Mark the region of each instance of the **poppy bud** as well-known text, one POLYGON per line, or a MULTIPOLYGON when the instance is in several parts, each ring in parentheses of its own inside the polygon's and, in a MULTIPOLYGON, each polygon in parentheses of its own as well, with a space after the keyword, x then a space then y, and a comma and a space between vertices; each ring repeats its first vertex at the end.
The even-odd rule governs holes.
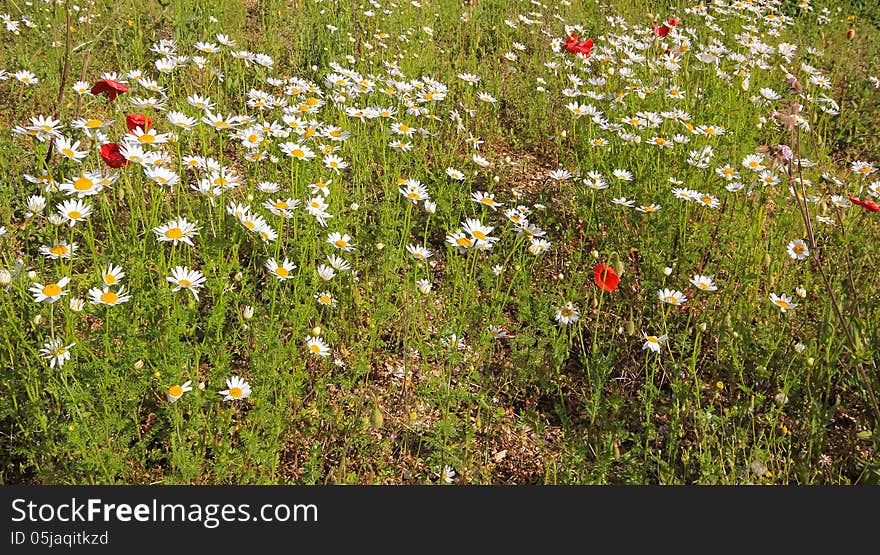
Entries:
POLYGON ((635 334, 635 326, 634 321, 631 319, 627 321, 626 326, 626 333, 631 336, 635 334))
POLYGON ((846 34, 847 39, 851 40, 852 39, 853 39, 855 35, 855 32, 854 28, 849 28, 846 34))
POLYGON ((371 415, 370 422, 373 427, 378 429, 383 427, 384 423, 384 418, 381 411, 378 407, 374 407, 371 415))
POLYGON ((762 260, 762 265, 765 269, 769 267, 770 264, 772 259, 769 253, 765 253, 762 260))
POLYGON ((618 258, 614 263, 614 269, 618 276, 622 276, 624 272, 624 266, 622 261, 618 258))

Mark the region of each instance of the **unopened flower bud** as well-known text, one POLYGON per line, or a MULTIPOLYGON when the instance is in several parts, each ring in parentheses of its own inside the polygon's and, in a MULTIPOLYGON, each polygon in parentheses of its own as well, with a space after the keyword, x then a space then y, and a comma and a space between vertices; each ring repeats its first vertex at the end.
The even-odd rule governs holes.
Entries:
POLYGON ((237 282, 241 282, 243 278, 243 273, 239 271, 233 276, 234 281, 237 282))
POLYGON ((815 362, 815 359, 812 357, 808 357, 806 360, 808 366, 813 366, 815 362))
POLYGON ((802 298, 806 298, 806 292, 805 288, 801 287, 797 287, 795 291, 798 296, 802 298))
POLYGON ((359 209, 359 204, 357 203, 353 203, 350 205, 350 209, 353 211, 358 211, 359 209))
POLYGON ((598 259, 599 257, 599 252, 595 249, 594 248, 591 252, 591 256, 595 259, 598 259))
POLYGON ((855 34, 855 29, 853 28, 849 28, 846 34, 847 39, 850 40, 854 38, 855 34))
POLYGON ((630 319, 630 320, 627 321, 626 326, 626 333, 631 336, 635 334, 635 325, 634 321, 630 319))
POLYGON ((249 320, 253 318, 255 310, 253 306, 249 305, 245 305, 242 310, 242 316, 245 320, 249 320))
POLYGON ((72 297, 69 301, 69 307, 72 311, 76 312, 80 312, 84 309, 85 300, 81 298, 76 297, 72 297))
POLYGON ((663 268, 663 273, 666 277, 667 276, 671 275, 673 268, 667 266, 663 268))
POLYGON ((697 327, 700 332, 705 332, 707 329, 707 325, 704 321, 697 326, 697 327))
POLYGON ((10 284, 12 280, 12 274, 6 269, 0 269, 0 286, 6 286, 10 284))
POLYGON ((139 359, 139 360, 136 361, 133 366, 135 370, 141 370, 144 366, 144 361, 139 359))
POLYGON ((37 326, 41 325, 44 320, 44 318, 41 314, 37 314, 32 318, 32 323, 36 326, 37 326))
POLYGON ((623 262, 619 259, 617 259, 614 263, 613 265, 614 269, 618 276, 622 276, 624 273, 624 266, 623 262))

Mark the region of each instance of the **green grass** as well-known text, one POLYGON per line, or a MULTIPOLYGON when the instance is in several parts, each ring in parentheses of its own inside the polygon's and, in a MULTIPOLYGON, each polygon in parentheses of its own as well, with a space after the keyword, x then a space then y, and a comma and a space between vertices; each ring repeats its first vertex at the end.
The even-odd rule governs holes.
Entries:
POLYGON ((690 2, 628 4, 440 1, 359 6, 348 2, 265 2, 120 2, 74 10, 68 37, 65 5, 4 3, 0 13, 30 17, 36 26, 4 35, 0 113, 0 267, 10 271, 10 283, 0 291, 0 480, 4 483, 147 484, 440 483, 446 466, 458 484, 877 484, 880 480, 880 424, 871 392, 878 392, 878 213, 835 206, 832 195, 868 197, 873 176, 854 173, 853 161, 875 162, 879 31, 868 7, 841 3, 751 3, 755 11, 706 7, 709 20, 690 2), (248 106, 249 90, 269 92, 295 109, 312 97, 325 103, 303 119, 351 132, 345 142, 315 135, 264 138, 265 161, 254 163, 234 133, 210 128, 186 97, 209 95, 217 113, 286 126, 281 108, 248 106), (76 118, 111 120, 107 140, 122 143, 126 114, 140 112, 178 140, 145 148, 168 153, 164 165, 182 179, 173 189, 155 183, 135 164, 110 171, 98 155, 99 143, 70 125, 76 118), (60 185, 91 169, 118 176, 112 185, 84 200, 94 211, 85 222, 53 224, 48 217, 69 194, 25 179, 47 170, 60 185), (815 164, 802 169, 810 202, 802 204, 789 191, 799 170, 778 157, 774 184, 764 186, 742 160, 781 143, 815 164), (63 135, 81 141, 89 156, 77 163, 12 128, 57 112, 63 135), (116 99, 74 93, 73 82, 136 69, 166 89, 159 95, 128 79, 130 90, 116 99), (190 188, 210 174, 182 167, 186 156, 209 156, 241 179, 213 198, 190 188), (131 300, 111 308, 88 301, 109 262, 122 267, 131 300), (494 228, 492 249, 459 252, 446 241, 469 217, 494 228), (544 231, 551 248, 537 255, 503 210, 527 206, 529 222, 544 231), (568 26, 596 42, 588 63, 550 48, 568 26), (153 229, 180 217, 199 224, 193 245, 158 242, 153 229), (794 98, 782 66, 803 84, 801 132, 772 118, 794 98), (267 242, 226 211, 232 202, 246 204, 278 234, 267 242), (176 265, 199 270, 207 278, 197 298, 165 280, 176 265), (166 75, 156 69, 153 45, 171 38, 187 62, 166 75), (326 227, 305 210, 315 182, 329 180, 326 227), (432 214, 399 193, 405 179, 421 181, 437 207, 432 214), (745 48, 744 25, 763 45, 796 44, 791 60, 745 48), (54 304, 36 302, 28 289, 67 278, 66 295, 54 304), (619 268, 622 282, 614 292, 601 292, 592 271, 600 262, 619 268), (217 394, 233 375, 247 379, 253 394, 235 402, 217 394), (64 365, 52 367, 39 350, 54 337, 71 347, 64 365), (329 254, 342 256, 352 267, 325 281, 317 273, 329 254), (395 107, 396 118, 357 119, 344 107, 395 107), (323 166, 319 145, 335 144, 348 167, 339 172, 323 166), (407 113, 407 103, 435 82, 447 93, 421 103, 426 113, 407 113), (293 160, 279 148, 285 142, 302 143, 318 153, 311 162, 293 160), (62 240, 79 245, 71 259, 50 259, 39 251, 62 240), (716 208, 674 198, 675 186, 718 198, 716 208), (675 14, 682 22, 668 39, 654 38, 650 25, 675 14), (196 41, 216 42, 218 32, 238 42, 211 55, 194 50, 196 41), (570 113, 571 101, 594 106, 613 127, 570 113), (268 258, 295 263, 289 280, 279 281, 264 266, 268 258), (200 120, 192 131, 177 130, 166 118, 171 109, 200 120), (301 202, 286 219, 262 206, 288 197, 301 202), (346 88, 324 82, 338 65, 357 73, 346 88), (741 175, 742 190, 731 190, 715 170, 728 164, 741 175), (796 261, 785 250, 794 239, 806 240, 812 256, 796 261), (331 347, 328 358, 309 353, 306 336, 319 336, 331 347), (657 299, 664 287, 684 292, 688 301, 677 307, 657 299), (133 97, 164 98, 165 110, 132 108, 133 97), (271 56, 271 68, 234 57, 240 49, 271 56), (718 291, 701 291, 688 282, 695 273, 713 277, 718 291), (669 335, 659 354, 643 349, 643 335, 669 335), (354 250, 344 252, 326 240, 333 231, 349 235, 354 250), (571 302, 581 318, 567 326, 553 316, 571 302), (27 197, 41 193, 48 201, 44 211, 28 216, 27 197), (11 75, 22 68, 36 73, 40 83, 26 87, 11 75), (424 245, 434 254, 422 263, 406 252, 407 245, 424 245), (495 194, 498 211, 470 199, 479 190, 495 194), (660 210, 646 213, 612 202, 621 196, 660 210), (768 299, 786 293, 798 307, 784 313, 768 299), (667 49, 678 51, 678 70, 655 63, 667 49), (625 122, 646 112, 660 117, 656 128, 625 122), (189 381, 194 389, 169 403, 167 389, 189 381), (599 171, 609 187, 594 191, 583 181, 599 171), (828 90, 810 81, 804 63, 829 80, 828 90), (392 134, 395 121, 418 129, 411 138, 392 134), (838 102, 839 115, 821 110, 821 93, 838 102), (724 134, 696 134, 698 126, 724 127, 724 134), (705 146, 713 148, 711 161, 692 163, 705 146), (331 294, 334 306, 319 306, 315 294, 331 294), (761 101, 761 88, 772 88, 781 98, 761 101), (411 143, 408 152, 389 147, 395 138, 411 143), (815 245, 805 227, 802 208, 807 205, 815 245), (460 72, 481 76, 473 86, 457 77, 460 72), (461 182, 446 175, 448 166, 466 173, 461 182), (550 176, 560 168, 575 174, 568 180, 550 176), (194 54, 207 58, 206 70, 192 63, 194 54), (568 97, 576 75, 582 96, 568 97), (632 181, 617 179, 614 170, 631 171, 632 181), (279 184, 277 193, 259 189, 266 181, 279 184), (673 87, 685 91, 679 100, 664 92, 673 87), (70 67, 57 104, 65 60, 70 67), (723 47, 717 66, 708 54, 723 47), (673 147, 648 144, 657 136, 673 147))

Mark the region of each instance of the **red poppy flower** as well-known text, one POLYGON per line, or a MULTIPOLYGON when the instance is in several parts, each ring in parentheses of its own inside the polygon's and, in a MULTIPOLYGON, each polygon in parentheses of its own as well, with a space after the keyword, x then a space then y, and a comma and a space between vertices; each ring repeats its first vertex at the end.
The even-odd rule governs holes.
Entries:
POLYGON ((654 24, 653 27, 653 31, 656 36, 662 37, 666 37, 673 27, 675 27, 680 21, 676 18, 669 18, 664 24, 660 25, 654 24))
POLYGON ((849 199, 853 204, 860 206, 867 211, 872 212, 880 212, 880 205, 879 205, 873 201, 866 199, 863 200, 854 196, 849 197, 849 199))
POLYGON ((130 114, 126 116, 126 126, 132 134, 136 128, 141 127, 146 133, 152 126, 152 120, 143 114, 130 114))
POLYGON ((100 146, 100 155, 110 168, 120 168, 128 164, 128 160, 120 153, 120 145, 113 143, 108 143, 100 146))
POLYGON ((106 79, 101 79, 95 83, 91 89, 91 94, 96 95, 106 93, 110 101, 113 101, 120 94, 128 92, 129 88, 124 85, 115 81, 106 79))
POLYGON ((585 56, 589 56, 594 43, 592 39, 582 40, 578 40, 578 33, 572 33, 571 35, 566 37, 566 44, 564 45, 564 49, 569 52, 576 55, 581 53, 585 56))
POLYGON ((604 264, 599 264, 594 267, 594 279, 597 285, 602 289, 609 292, 613 292, 618 286, 620 279, 618 275, 614 269, 604 264))

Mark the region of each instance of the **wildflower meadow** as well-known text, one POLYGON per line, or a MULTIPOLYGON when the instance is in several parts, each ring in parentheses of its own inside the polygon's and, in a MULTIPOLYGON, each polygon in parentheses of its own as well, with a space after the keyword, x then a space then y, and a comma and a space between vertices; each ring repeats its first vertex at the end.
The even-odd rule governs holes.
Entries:
POLYGON ((880 484, 880 255, 880 66, 880 10, 870 2, 831 0, 596 1, 554 0, 318 0, 106 2, 67 0, 0 1, 0 484, 880 484))

